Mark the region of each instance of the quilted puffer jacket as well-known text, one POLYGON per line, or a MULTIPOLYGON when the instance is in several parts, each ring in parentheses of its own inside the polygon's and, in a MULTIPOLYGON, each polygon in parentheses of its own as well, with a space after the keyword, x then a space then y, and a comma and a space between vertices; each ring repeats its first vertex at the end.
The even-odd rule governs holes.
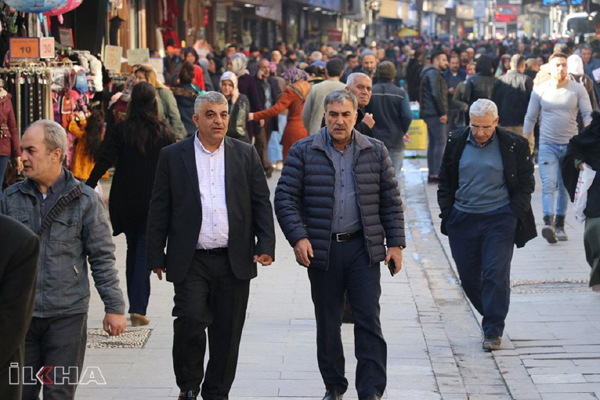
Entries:
MULTIPOLYGON (((278 221, 287 239, 292 246, 300 239, 309 238, 315 256, 311 261, 311 268, 328 269, 334 201, 335 170, 332 162, 331 149, 327 143, 328 128, 322 128, 319 133, 297 142, 290 150, 275 193, 275 210, 278 221)), ((376 265, 385 259, 386 251, 384 243, 389 247, 405 246, 404 218, 398 183, 387 149, 381 141, 367 137, 354 130, 355 149, 354 156, 354 176, 364 235, 370 258, 370 266, 376 265)))

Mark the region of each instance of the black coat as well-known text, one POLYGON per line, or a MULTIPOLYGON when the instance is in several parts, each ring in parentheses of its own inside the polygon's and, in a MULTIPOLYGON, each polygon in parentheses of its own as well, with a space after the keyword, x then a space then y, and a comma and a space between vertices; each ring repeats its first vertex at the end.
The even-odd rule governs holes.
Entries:
POLYGON ((420 90, 419 94, 420 112, 421 118, 434 117, 440 117, 448 114, 449 109, 448 100, 448 89, 447 82, 440 70, 434 66, 431 65, 424 68, 421 73, 420 90))
POLYGON ((149 141, 146 146, 146 155, 142 155, 137 149, 127 143, 124 137, 133 133, 128 129, 129 122, 125 121, 114 125, 112 130, 108 132, 96 157, 96 164, 86 184, 94 188, 99 180, 112 165, 116 164, 110 192, 109 211, 114 235, 116 236, 121 233, 144 233, 146 229, 146 223, 159 154, 162 148, 171 144, 175 141, 174 135, 172 140, 160 140, 155 143, 149 141))
POLYGON ((188 137, 193 136, 196 130, 196 127, 193 121, 195 99, 198 97, 198 93, 191 84, 181 84, 171 88, 177 104, 181 119, 185 127, 188 137))
POLYGON ((478 73, 467 79, 465 90, 463 97, 463 102, 467 103, 470 106, 477 100, 482 98, 487 99, 491 99, 492 93, 496 80, 495 76, 484 76, 478 73))
MULTIPOLYGON (((574 201, 575 192, 579 176, 579 171, 575 164, 575 159, 587 163, 594 171, 600 171, 600 113, 594 111, 592 123, 579 134, 573 137, 568 144, 567 151, 561 166, 563 181, 572 201, 574 201)), ((596 218, 600 217, 600 180, 598 172, 591 186, 588 191, 586 207, 584 214, 589 218, 596 218)))
POLYGON ((22 224, 8 216, 0 215, 0 344, 0 395, 1 399, 21 399, 21 385, 9 385, 9 368, 11 363, 17 363, 22 367, 24 355, 24 341, 31 319, 33 311, 36 289, 38 265, 39 243, 38 236, 22 224))
POLYGON ((404 90, 397 86, 387 79, 380 79, 379 83, 373 85, 371 101, 364 108, 365 112, 372 113, 375 124, 372 129, 373 136, 383 142, 389 150, 394 149, 401 149, 405 147, 403 137, 408 130, 412 121, 412 113, 408 96, 404 90))
MULTIPOLYGON (((531 158, 528 140, 523 137, 505 129, 498 127, 495 134, 500 142, 500 150, 504 168, 504 174, 510 197, 510 205, 518 220, 515 243, 518 247, 522 247, 530 240, 537 236, 535 221, 531 205, 531 196, 535 189, 534 167, 531 158)), ((451 133, 446 146, 439 176, 438 203, 440 207, 441 229, 442 233, 447 235, 445 222, 455 202, 455 194, 459 187, 459 164, 471 129, 467 127, 451 133)))
POLYGON ((526 113, 533 88, 533 80, 528 76, 515 71, 509 71, 508 73, 498 78, 494 84, 491 96, 491 100, 498 106, 499 124, 506 127, 515 126, 523 126, 526 113))
MULTIPOLYGON (((314 254, 310 268, 328 269, 331 238, 331 222, 333 218, 334 199, 335 171, 331 159, 331 150, 327 142, 328 128, 323 128, 319 132, 294 144, 289 153, 275 193, 275 207, 278 221, 289 243, 294 246, 298 240, 305 238, 310 240, 314 254)), ((384 241, 388 247, 405 246, 404 217, 398 184, 389 154, 383 143, 377 139, 369 138, 354 130, 354 176, 360 213, 363 224, 364 236, 370 258, 370 265, 375 265, 384 260, 386 253, 384 241)))
MULTIPOLYGON (((202 223, 202 212, 198 178, 195 157, 194 138, 188 138, 162 150, 159 159, 148 219, 148 227, 146 243, 146 264, 148 269, 166 268, 167 280, 176 283, 183 282, 192 263, 202 223)), ((224 140, 225 158, 225 177, 229 226, 229 238, 228 253, 231 267, 237 279, 248 280, 257 276, 257 267, 253 260, 254 255, 268 254, 274 258, 275 240, 273 213, 267 184, 260 158, 252 145, 225 136, 224 140)))
MULTIPOLYGON (((269 84, 271 92, 271 106, 275 105, 282 95, 283 93, 277 81, 278 80, 271 76, 267 79, 267 83, 269 84)), ((266 106, 266 97, 263 88, 261 79, 256 78, 258 91, 258 96, 260 100, 263 110, 269 109, 266 106)), ((272 131, 278 131, 278 118, 274 117, 271 122, 272 126, 272 131)))

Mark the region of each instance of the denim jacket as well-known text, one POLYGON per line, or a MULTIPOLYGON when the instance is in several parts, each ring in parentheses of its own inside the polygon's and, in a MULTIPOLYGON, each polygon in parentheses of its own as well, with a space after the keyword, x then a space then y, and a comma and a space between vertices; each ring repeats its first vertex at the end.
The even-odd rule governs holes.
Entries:
POLYGON ((110 227, 103 204, 97 193, 74 178, 71 172, 66 171, 66 180, 64 192, 49 212, 46 218, 42 221, 33 180, 27 179, 8 188, 0 200, 0 213, 15 218, 40 236, 40 244, 39 267, 33 316, 43 318, 84 313, 88 311, 90 295, 88 265, 88 261, 94 282, 105 306, 105 312, 123 314, 125 310, 125 302, 119 285, 118 272, 115 266, 115 246, 112 240, 110 227))

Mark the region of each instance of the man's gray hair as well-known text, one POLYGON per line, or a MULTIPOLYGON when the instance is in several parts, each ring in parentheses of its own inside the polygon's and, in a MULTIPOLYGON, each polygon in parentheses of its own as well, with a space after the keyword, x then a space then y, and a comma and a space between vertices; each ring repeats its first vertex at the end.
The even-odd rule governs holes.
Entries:
POLYGON ((344 104, 346 100, 352 101, 354 110, 356 112, 358 108, 358 104, 357 99, 350 91, 344 90, 336 90, 329 93, 326 97, 324 101, 324 109, 327 110, 327 105, 331 103, 340 103, 344 104))
POLYGON ((366 78, 370 81, 371 81, 371 78, 367 75, 363 73, 359 72, 357 72, 349 75, 346 82, 346 86, 351 87, 354 85, 354 81, 359 77, 366 78))
POLYGON ((479 99, 472 104, 469 111, 470 115, 476 115, 474 116, 484 117, 490 114, 492 114, 495 120, 498 116, 498 110, 496 105, 493 101, 486 99, 479 99))
POLYGON ((202 105, 204 102, 212 104, 223 104, 228 105, 228 102, 224 95, 218 92, 210 91, 198 96, 195 101, 194 106, 194 113, 197 114, 202 109, 202 105))
POLYGON ((61 149, 61 163, 65 160, 67 153, 67 137, 65 129, 55 121, 44 119, 33 122, 33 123, 27 127, 27 131, 36 126, 44 130, 44 139, 48 154, 56 149, 61 149))
POLYGON ((321 61, 322 61, 323 55, 320 51, 315 51, 311 53, 311 58, 312 62, 321 61))

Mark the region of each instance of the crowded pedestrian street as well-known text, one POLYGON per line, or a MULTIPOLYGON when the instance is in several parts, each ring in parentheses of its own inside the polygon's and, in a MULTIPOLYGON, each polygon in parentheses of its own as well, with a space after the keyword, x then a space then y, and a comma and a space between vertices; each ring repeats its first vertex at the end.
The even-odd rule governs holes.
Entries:
MULTIPOLYGON (((480 318, 467 301, 459 284, 446 236, 440 235, 436 188, 426 183, 425 160, 410 158, 404 161, 403 195, 408 238, 402 271, 393 278, 382 272, 381 322, 388 347, 388 386, 383 399, 469 399, 473 400, 512 399, 574 400, 600 398, 600 324, 598 320, 600 295, 588 289, 589 269, 583 251, 583 226, 571 218, 567 219, 571 241, 553 247, 540 237, 515 252, 511 272, 511 305, 501 349, 490 353, 481 350, 480 318)), ((324 390, 318 371, 316 357, 314 313, 306 270, 295 262, 293 252, 277 228, 276 259, 272 266, 260 268, 258 277, 252 282, 237 374, 229 399, 237 400, 288 399, 320 399, 324 390)), ((176 398, 179 393, 172 371, 171 353, 173 334, 171 311, 173 295, 171 286, 152 277, 152 297, 147 314, 153 319, 148 327, 127 329, 131 332, 139 329, 150 330, 147 342, 136 348, 95 348, 88 343, 85 366, 99 366, 107 384, 78 387, 77 399, 122 399, 176 398)), ((353 353, 353 324, 342 324, 342 333, 351 389, 356 362, 353 353)), ((98 295, 93 293, 88 328, 101 328, 103 308, 98 295)), ((117 266, 122 280, 125 273, 125 239, 121 236, 115 238, 117 245, 117 266)), ((533 209, 541 211, 541 188, 538 183, 532 201, 533 209)), ((279 176, 275 173, 269 183, 272 195, 279 176)), ((350 388, 344 398, 358 398, 350 388)), ((115 338, 114 343, 122 343, 128 340, 115 338)))

